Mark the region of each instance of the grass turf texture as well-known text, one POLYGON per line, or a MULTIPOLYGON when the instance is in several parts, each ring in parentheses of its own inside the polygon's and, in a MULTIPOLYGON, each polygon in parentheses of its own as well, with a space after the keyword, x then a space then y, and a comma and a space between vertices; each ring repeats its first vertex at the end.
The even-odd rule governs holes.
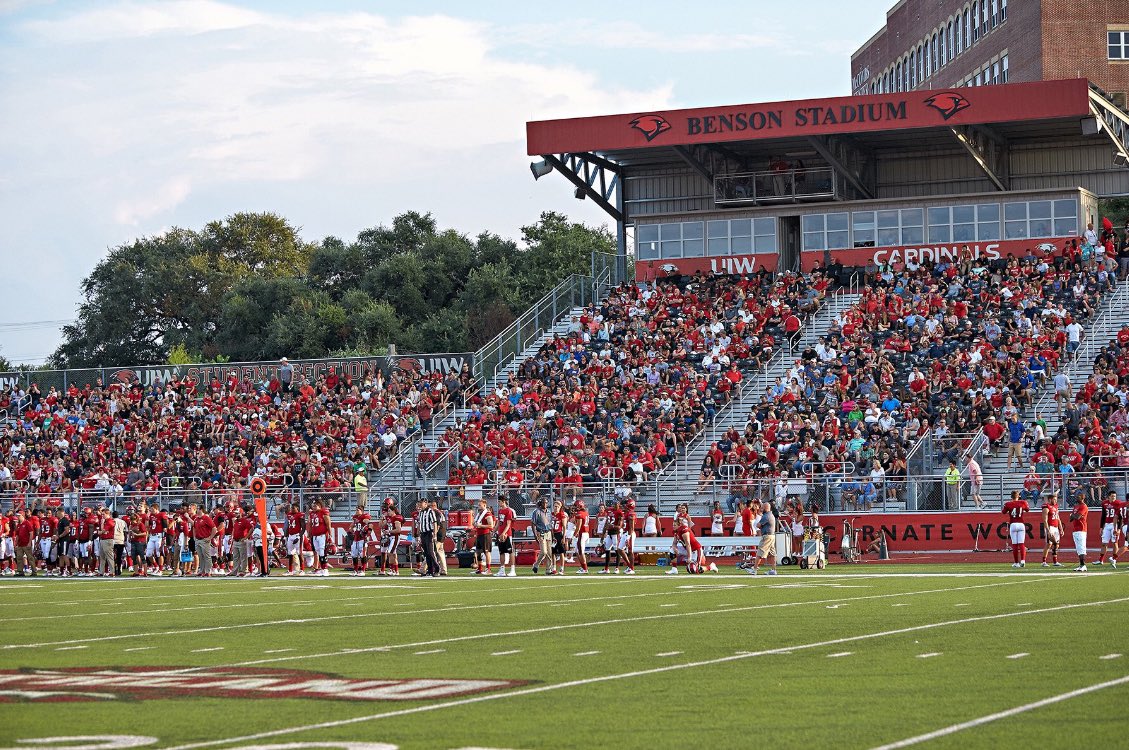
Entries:
MULTIPOLYGON (((487 579, 458 575, 446 580, 363 578, 239 580, 37 580, 0 582, 3 669, 163 667, 192 669, 202 677, 235 665, 305 670, 361 679, 438 678, 518 680, 529 684, 463 697, 418 701, 358 702, 310 698, 181 697, 69 703, 0 703, 0 747, 17 746, 20 740, 65 735, 148 735, 159 739, 149 747, 243 747, 298 742, 383 742, 405 748, 669 747, 688 743, 709 749, 755 745, 872 748, 1129 675, 1129 572, 1014 571, 983 565, 902 566, 835 568, 821 573, 789 570, 774 578, 736 574, 487 579)), ((1001 747, 1069 736, 1079 746, 1121 746, 1125 741, 1124 708, 1129 702, 1128 682, 927 741, 925 748, 1001 747)))

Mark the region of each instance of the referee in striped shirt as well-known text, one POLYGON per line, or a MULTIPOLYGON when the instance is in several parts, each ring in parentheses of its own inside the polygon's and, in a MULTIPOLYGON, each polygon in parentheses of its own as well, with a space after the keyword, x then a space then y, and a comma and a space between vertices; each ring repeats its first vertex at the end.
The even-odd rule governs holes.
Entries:
POLYGON ((427 569, 426 576, 436 577, 440 571, 436 557, 435 538, 437 523, 436 511, 425 503, 423 508, 419 512, 415 521, 415 532, 419 539, 425 556, 427 569))

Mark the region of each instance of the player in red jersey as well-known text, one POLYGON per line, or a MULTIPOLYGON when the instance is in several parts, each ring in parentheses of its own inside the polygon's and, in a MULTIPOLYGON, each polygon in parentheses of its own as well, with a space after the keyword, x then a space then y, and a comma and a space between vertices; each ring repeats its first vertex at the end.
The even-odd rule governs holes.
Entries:
POLYGON ((495 531, 495 540, 500 554, 500 569, 496 577, 516 577, 516 556, 513 550, 513 539, 514 523, 517 514, 509 506, 508 501, 504 495, 499 495, 497 519, 495 531), (510 567, 510 573, 506 571, 507 563, 510 567))
POLYGON ((381 554, 380 575, 399 576, 398 560, 399 548, 399 540, 404 519, 398 512, 391 498, 385 498, 381 526, 381 554))
POLYGON ((324 506, 321 500, 314 500, 307 519, 307 529, 312 550, 315 556, 315 564, 317 569, 314 575, 323 576, 328 576, 328 557, 326 553, 327 543, 330 527, 330 513, 324 506))
POLYGON ((1058 559, 1058 552, 1061 540, 1062 531, 1058 503, 1058 492, 1053 492, 1042 505, 1042 520, 1047 541, 1044 547, 1042 559, 1042 567, 1048 567, 1048 553, 1051 558, 1054 568, 1063 566, 1058 559))
POLYGON ((1003 513, 1010 519, 1009 532, 1014 562, 1012 568, 1025 568, 1026 550, 1025 538, 1026 534, 1026 527, 1023 520, 1024 514, 1030 510, 1027 501, 1020 499, 1018 490, 1013 490, 1009 501, 1004 504, 1003 513))
POLYGON ((491 574, 490 559, 493 530, 495 526, 494 515, 485 498, 480 498, 478 505, 473 514, 473 527, 476 533, 475 544, 475 556, 476 566, 475 575, 487 575, 491 574))
POLYGON ((677 556, 680 550, 685 554, 687 572, 695 574, 704 572, 703 563, 703 549, 693 532, 693 527, 686 502, 678 506, 674 522, 675 548, 672 552, 672 564, 668 574, 677 574, 677 556))
POLYGON ((143 500, 136 511, 129 516, 129 530, 132 547, 132 556, 134 563, 133 576, 146 576, 145 555, 149 537, 149 515, 146 503, 143 500))
POLYGON ((40 517, 40 510, 36 509, 33 513, 33 518, 39 521, 36 531, 38 547, 48 576, 54 575, 58 556, 58 550, 55 538, 55 531, 57 519, 48 513, 40 517))
POLYGON ((564 502, 558 499, 553 503, 552 522, 553 546, 552 550, 553 556, 553 562, 547 575, 560 575, 564 573, 566 564, 565 560, 567 544, 565 538, 565 530, 568 523, 568 515, 564 508, 564 502))
POLYGON ((626 556, 626 575, 635 575, 634 562, 634 545, 636 537, 636 505, 634 499, 629 495, 622 501, 623 513, 622 548, 626 556))
POLYGON ((589 537, 589 517, 584 501, 579 499, 575 501, 573 518, 575 547, 579 568, 575 574, 588 574, 588 565, 586 547, 589 537))
POLYGON ((1129 498, 1119 504, 1118 513, 1119 511, 1119 522, 1121 530, 1120 549, 1120 557, 1125 554, 1129 545, 1129 498))
POLYGON ((1115 491, 1110 491, 1102 502, 1100 508, 1101 545, 1097 565, 1103 565, 1108 550, 1110 554, 1110 563, 1112 568, 1117 569, 1117 543, 1118 523, 1120 512, 1120 504, 1115 491))
POLYGON ((1073 509, 1070 518, 1073 528, 1073 539, 1076 553, 1079 559, 1079 564, 1073 571, 1080 572, 1086 572, 1087 534, 1087 520, 1088 508, 1080 497, 1073 509))
POLYGON ((367 567, 367 549, 373 535, 371 524, 371 515, 366 512, 364 505, 358 505, 351 521, 350 532, 351 539, 350 552, 353 567, 351 575, 364 577, 367 567))
POLYGON ((168 516, 155 502, 148 510, 146 521, 148 532, 148 541, 145 551, 145 558, 148 564, 150 574, 161 577, 164 562, 163 549, 163 542, 168 526, 168 516))
POLYGON ((285 549, 287 557, 287 571, 284 575, 289 576, 296 575, 304 575, 304 563, 302 551, 303 540, 305 529, 305 516, 302 512, 298 503, 294 502, 289 505, 285 518, 285 549), (294 571, 297 563, 298 570, 294 571))

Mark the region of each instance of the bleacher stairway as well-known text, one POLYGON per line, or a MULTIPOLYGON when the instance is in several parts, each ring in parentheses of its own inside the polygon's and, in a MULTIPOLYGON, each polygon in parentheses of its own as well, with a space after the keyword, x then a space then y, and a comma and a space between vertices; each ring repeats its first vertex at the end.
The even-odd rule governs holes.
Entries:
POLYGON ((856 293, 842 292, 830 297, 825 305, 815 313, 805 327, 799 340, 791 346, 784 345, 766 366, 745 380, 739 396, 717 414, 712 424, 688 446, 686 451, 653 481, 654 487, 641 490, 642 494, 660 498, 663 508, 673 508, 678 502, 703 503, 702 498, 693 494, 697 484, 701 465, 711 444, 732 427, 743 431, 752 411, 768 388, 785 375, 805 348, 813 346, 825 335, 836 318, 856 303, 860 295, 856 293))
MULTIPOLYGON (((1081 346, 1073 357, 1065 362, 1062 370, 1069 376, 1075 394, 1094 371, 1094 361, 1100 349, 1113 340, 1124 326, 1129 325, 1129 282, 1121 282, 1114 292, 1106 298, 1094 319, 1086 328, 1081 346)), ((983 498, 994 509, 1010 496, 1010 491, 1021 489, 1028 466, 1008 470, 1006 448, 1002 448, 983 463, 984 483, 983 498)), ((1022 417, 1025 424, 1030 426, 1039 415, 1046 422, 1048 435, 1052 436, 1059 430, 1061 423, 1054 398, 1053 375, 1050 375, 1044 386, 1037 391, 1033 406, 1026 410, 1022 417)), ((975 506, 966 497, 962 502, 962 509, 968 510, 975 506)))
MULTIPOLYGON (((447 428, 454 425, 457 420, 465 419, 470 409, 460 407, 450 411, 441 419, 435 421, 430 432, 401 452, 370 478, 370 487, 377 495, 409 489, 423 489, 427 484, 415 471, 417 454, 424 446, 434 450, 440 438, 447 428)), ((583 307, 574 307, 560 317, 558 321, 530 344, 503 368, 489 378, 484 385, 483 393, 492 393, 499 385, 504 384, 525 360, 536 353, 544 344, 556 336, 563 336, 567 334, 574 318, 581 314, 583 307)))

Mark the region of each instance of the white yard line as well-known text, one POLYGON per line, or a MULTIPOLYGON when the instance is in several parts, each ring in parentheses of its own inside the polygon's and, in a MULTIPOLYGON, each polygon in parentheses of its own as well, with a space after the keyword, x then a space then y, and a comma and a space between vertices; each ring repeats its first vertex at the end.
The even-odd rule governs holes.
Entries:
MULTIPOLYGON (((704 610, 641 616, 547 626, 528 629, 467 635, 438 639, 351 649, 341 649, 329 652, 258 659, 223 665, 213 665, 180 669, 176 673, 188 673, 213 669, 218 667, 231 668, 253 666, 298 660, 302 661, 346 655, 386 652, 397 649, 420 648, 476 640, 540 634, 551 632, 619 624, 720 614, 724 613, 784 608, 844 600, 825 599, 805 602, 788 602, 731 608, 723 610, 704 610)), ((921 594, 944 593, 955 590, 963 590, 1015 585, 1021 581, 980 584, 953 588, 931 589, 914 592, 902 592, 854 597, 854 601, 862 599, 879 599, 921 594)))
POLYGON ((446 649, 433 649, 427 650, 414 652, 414 655, 426 655, 442 653, 446 652, 446 649))
POLYGON ((1030 655, 1029 653, 1025 652, 1018 653, 1006 656, 1007 659, 1015 660, 1023 658, 1030 655))
POLYGON ((942 655, 942 652, 930 652, 928 653, 918 654, 917 658, 925 659, 940 656, 942 655))
MULTIPOLYGON (((290 727, 246 735, 175 746, 165 750, 184 750, 230 744, 356 724, 383 719, 418 714, 490 701, 500 700, 650 675, 727 663, 755 657, 805 649, 814 649, 946 627, 1075 609, 1102 606, 1129 601, 1129 597, 1122 598, 981 616, 945 621, 754 652, 740 653, 711 659, 606 675, 526 688, 500 693, 474 696, 426 705, 343 719, 290 727)), ((1128 675, 1117 680, 1064 695, 1069 697, 1129 681, 1128 675)), ((1060 696, 1049 700, 1053 702, 1066 699, 1060 696)), ((886 748, 900 747, 905 745, 891 745, 886 748)))
POLYGON ((496 652, 494 652, 490 655, 495 656, 504 656, 518 654, 523 652, 520 648, 515 650, 511 650, 496 652))
POLYGON ((267 654, 273 654, 278 653, 291 652, 295 650, 292 648, 284 648, 280 649, 274 649, 266 650, 262 653, 267 654))
POLYGON ((937 730, 873 748, 873 750, 896 750, 954 734, 958 732, 1010 717, 1097 691, 1129 683, 1129 674, 1120 678, 1081 688, 964 722, 951 725, 937 730))
POLYGON ((75 646, 59 647, 54 650, 58 651, 64 651, 85 649, 89 646, 81 645, 79 646, 75 646))
POLYGON ((680 655, 684 652, 680 651, 672 651, 668 652, 663 652, 655 654, 656 657, 671 657, 680 655))
POLYGON ((224 650, 225 647, 220 646, 218 647, 211 647, 196 649, 191 650, 191 653, 199 653, 212 652, 224 650))
POLYGON ((844 652, 840 652, 829 654, 828 653, 827 658, 838 658, 853 655, 853 652, 848 651, 844 652))
MULTIPOLYGON (((588 597, 561 601, 557 600, 549 600, 479 604, 460 607, 441 607, 429 609, 413 610, 409 612, 395 611, 333 615, 305 618, 291 618, 263 622, 204 627, 174 631, 161 631, 125 634, 30 644, 5 644, 0 646, 0 650, 4 650, 109 641, 140 637, 152 637, 164 635, 178 635, 262 627, 280 624, 300 624, 347 619, 396 616, 407 614, 426 614, 506 607, 520 607, 530 605, 552 604, 554 606, 571 606, 577 603, 600 601, 608 599, 651 597, 655 593, 639 593, 598 597, 588 597)), ((237 606, 242 605, 217 605, 206 609, 237 606)), ((327 600, 324 604, 336 604, 338 600, 327 600)), ((284 607, 285 603, 271 602, 272 605, 284 607)))
POLYGON ((133 647, 124 649, 125 652, 132 652, 139 651, 150 650, 155 648, 155 646, 143 646, 141 647, 133 647))
POLYGON ((588 656, 597 655, 601 653, 601 651, 588 651, 584 652, 574 653, 574 657, 583 657, 588 656))
POLYGON ((1122 655, 1118 653, 1112 653, 1099 657, 1099 659, 1104 660, 1111 660, 1116 659, 1121 657, 1122 655))

